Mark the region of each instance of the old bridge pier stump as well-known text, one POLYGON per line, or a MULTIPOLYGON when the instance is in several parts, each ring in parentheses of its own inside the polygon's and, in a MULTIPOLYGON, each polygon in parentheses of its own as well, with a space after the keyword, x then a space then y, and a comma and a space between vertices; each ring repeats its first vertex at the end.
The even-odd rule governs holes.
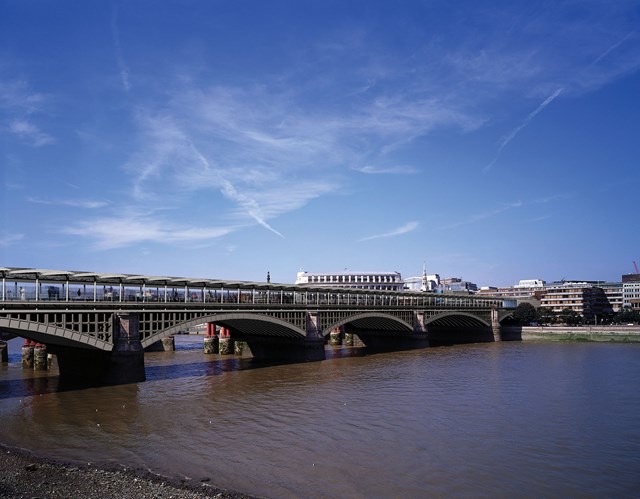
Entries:
POLYGON ((204 354, 217 354, 219 351, 219 339, 216 334, 216 328, 215 323, 211 322, 206 322, 206 335, 204 339, 204 354))
POLYGON ((229 355, 234 353, 234 340, 230 336, 229 330, 225 327, 221 327, 220 331, 219 344, 219 353, 222 355, 229 355))
POLYGON ((329 335, 329 344, 333 346, 338 346, 342 345, 342 329, 339 325, 331 331, 329 335))
POLYGON ((49 364, 46 345, 40 344, 35 344, 33 352, 33 366, 34 370, 48 370, 49 364))
POLYGON ((22 349, 21 354, 21 364, 23 368, 28 369, 32 369, 34 366, 34 347, 35 343, 29 340, 25 339, 22 349))

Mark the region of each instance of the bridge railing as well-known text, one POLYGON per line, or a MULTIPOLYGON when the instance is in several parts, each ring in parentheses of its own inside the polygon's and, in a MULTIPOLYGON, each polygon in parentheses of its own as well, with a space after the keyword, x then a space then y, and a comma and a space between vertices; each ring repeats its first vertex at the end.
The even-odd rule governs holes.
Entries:
POLYGON ((233 283, 222 281, 201 280, 196 284, 193 279, 159 278, 144 276, 105 276, 98 274, 0 268, 2 283, 0 291, 0 303, 102 302, 112 302, 120 304, 146 303, 189 304, 237 304, 276 305, 280 306, 293 305, 309 307, 318 306, 395 307, 425 308, 432 307, 483 308, 502 307, 502 299, 461 295, 436 294, 410 291, 385 291, 343 288, 325 288, 263 283, 233 283))

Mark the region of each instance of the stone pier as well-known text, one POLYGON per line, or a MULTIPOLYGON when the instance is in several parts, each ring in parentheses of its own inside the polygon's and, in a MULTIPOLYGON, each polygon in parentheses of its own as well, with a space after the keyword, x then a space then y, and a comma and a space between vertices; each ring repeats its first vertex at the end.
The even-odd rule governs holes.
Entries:
POLYGON ((33 369, 34 365, 34 343, 29 340, 25 340, 22 349, 22 367, 26 369, 33 369))
POLYGON ((206 322, 206 335, 204 339, 204 354, 215 354, 219 353, 219 339, 216 333, 216 328, 215 323, 211 322, 206 322))
POLYGON ((48 360, 47 347, 41 344, 36 344, 33 351, 33 366, 34 370, 43 370, 45 371, 49 369, 49 364, 48 360))
POLYGON ((145 352, 156 352, 171 351, 175 351, 175 339, 173 335, 162 339, 156 342, 145 348, 145 352))
POLYGON ((0 363, 8 363, 8 346, 6 342, 1 340, 0 341, 0 363))
POLYGON ((229 355, 234 353, 234 340, 230 336, 230 331, 225 327, 220 327, 219 348, 219 354, 224 355, 229 355))

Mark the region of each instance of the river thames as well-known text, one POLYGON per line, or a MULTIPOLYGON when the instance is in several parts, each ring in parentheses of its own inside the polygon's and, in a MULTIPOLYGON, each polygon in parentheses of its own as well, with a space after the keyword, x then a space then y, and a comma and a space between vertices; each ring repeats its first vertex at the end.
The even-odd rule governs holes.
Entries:
POLYGON ((245 493, 275 498, 310 497, 552 497, 636 497, 640 488, 640 344, 504 342, 454 346, 369 355, 362 349, 328 349, 326 362, 255 367, 250 359, 202 354, 202 336, 176 336, 176 351, 145 354, 147 382, 122 386, 59 391, 57 373, 36 373, 20 368, 20 338, 10 341, 10 363, 0 366, 0 441, 44 456, 80 463, 119 463, 131 467, 142 467, 170 477, 187 477, 245 493))

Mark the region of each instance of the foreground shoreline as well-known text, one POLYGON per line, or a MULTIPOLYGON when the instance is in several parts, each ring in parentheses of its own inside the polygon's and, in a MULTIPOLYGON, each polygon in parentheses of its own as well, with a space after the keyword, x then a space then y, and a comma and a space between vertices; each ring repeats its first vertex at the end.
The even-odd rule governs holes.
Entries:
POLYGON ((79 465, 40 457, 26 450, 15 448, 0 444, 0 497, 17 499, 22 498, 121 498, 125 497, 134 499, 163 498, 195 499, 213 497, 223 499, 257 499, 257 497, 218 488, 210 484, 206 477, 199 481, 161 476, 147 470, 121 466, 107 466, 90 463, 79 465))

